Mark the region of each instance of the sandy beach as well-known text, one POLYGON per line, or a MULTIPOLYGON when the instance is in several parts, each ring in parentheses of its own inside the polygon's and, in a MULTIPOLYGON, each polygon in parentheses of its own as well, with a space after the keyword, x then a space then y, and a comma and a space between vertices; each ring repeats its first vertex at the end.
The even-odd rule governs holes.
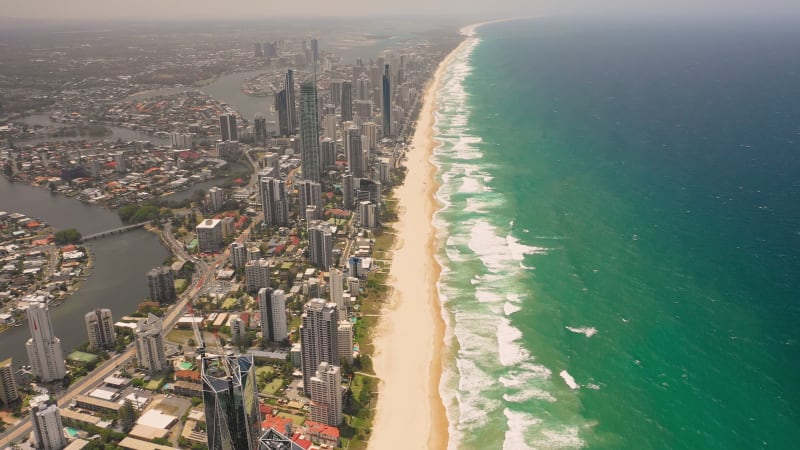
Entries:
MULTIPOLYGON (((442 369, 442 353, 445 327, 436 285, 441 269, 434 257, 436 250, 435 230, 432 221, 433 215, 440 206, 435 197, 438 186, 435 180, 436 167, 429 161, 436 145, 434 138, 434 113, 436 109, 436 94, 445 69, 454 55, 459 51, 460 46, 442 61, 426 91, 410 149, 406 155, 407 175, 404 184, 394 191, 399 203, 399 217, 396 225, 397 237, 390 274, 393 296, 385 309, 376 334, 374 367, 380 380, 378 406, 369 447, 377 449, 412 448, 445 449, 448 444, 448 422, 445 408, 439 392, 442 369)), ((470 36, 474 25, 461 30, 465 36, 470 36)))

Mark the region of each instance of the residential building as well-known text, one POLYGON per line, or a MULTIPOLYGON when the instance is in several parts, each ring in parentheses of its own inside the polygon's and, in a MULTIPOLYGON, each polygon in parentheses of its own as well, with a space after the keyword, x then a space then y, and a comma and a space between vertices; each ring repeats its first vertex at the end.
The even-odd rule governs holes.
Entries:
POLYGON ((175 299, 176 295, 174 284, 174 277, 172 271, 166 267, 156 267, 149 271, 147 275, 148 284, 150 299, 156 301, 163 303, 171 302, 175 299))
POLYGON ((354 183, 353 176, 351 172, 348 171, 344 173, 342 180, 343 208, 347 210, 352 210, 354 207, 354 183))
POLYGON ((259 260, 249 261, 245 264, 245 270, 246 290, 251 293, 260 291, 259 289, 270 287, 270 279, 271 267, 269 261, 260 258, 259 260))
POLYGON ((324 202, 323 199, 321 185, 319 182, 309 180, 305 180, 298 183, 299 197, 299 204, 301 213, 305 213, 307 206, 314 206, 315 215, 312 218, 304 214, 304 220, 317 220, 323 217, 324 202))
POLYGON ((339 321, 338 330, 338 349, 340 361, 342 362, 346 361, 348 364, 352 364, 353 360, 353 329, 351 320, 344 319, 339 321))
POLYGON ((97 350, 107 348, 113 348, 116 344, 116 336, 112 314, 110 309, 99 308, 85 314, 85 321, 90 347, 97 350))
POLYGON ((340 316, 342 316, 346 306, 343 303, 343 281, 344 277, 343 273, 340 269, 334 268, 329 271, 329 283, 330 301, 336 304, 338 309, 340 310, 340 316))
POLYGON ((229 247, 230 251, 229 255, 230 262, 233 268, 237 269, 244 266, 247 261, 247 256, 246 247, 244 244, 237 242, 233 242, 229 247))
POLYGON ((303 178, 307 180, 320 181, 321 175, 319 137, 319 116, 317 100, 317 90, 314 78, 302 82, 300 90, 300 127, 302 142, 302 146, 301 161, 303 178))
POLYGON ((351 126, 347 131, 345 143, 348 167, 350 172, 354 178, 364 178, 364 159, 360 129, 356 126, 351 126))
POLYGON ((259 176, 259 183, 260 195, 264 219, 264 224, 268 226, 287 226, 289 222, 289 202, 286 190, 285 183, 279 179, 267 176, 259 176))
POLYGON ((304 385, 304 389, 307 396, 311 397, 311 380, 320 363, 325 362, 338 366, 339 362, 338 347, 338 311, 335 303, 328 303, 319 297, 307 302, 304 307, 304 311, 301 317, 301 325, 300 329, 301 343, 302 368, 304 385))
POLYGON ((232 114, 223 114, 219 116, 221 140, 224 141, 238 141, 238 133, 236 116, 232 114))
POLYGON ((288 335, 288 329, 286 311, 286 299, 285 292, 279 289, 263 288, 258 291, 261 327, 262 335, 262 348, 267 341, 280 343, 287 339, 288 335))
POLYGON ((332 426, 339 426, 342 420, 342 396, 341 373, 340 368, 327 362, 321 362, 318 367, 314 376, 310 378, 311 386, 311 391, 310 420, 326 424, 332 426))
POLYGON ((327 225, 317 225, 309 229, 309 255, 311 264, 312 264, 324 271, 328 271, 332 263, 332 252, 333 248, 332 241, 332 235, 330 229, 327 225))
POLYGON ((209 208, 215 212, 219 211, 223 208, 224 204, 224 190, 216 186, 209 189, 208 193, 209 203, 209 208))
POLYGON ((245 322, 238 316, 234 316, 229 320, 229 325, 231 332, 231 341, 237 345, 241 345, 245 337, 247 330, 245 322))
POLYGON ((353 104, 352 90, 352 83, 349 81, 343 81, 341 89, 341 122, 347 122, 353 120, 352 104, 353 104))
POLYGON ((18 388, 16 383, 12 361, 12 357, 0 362, 0 402, 7 407, 20 398, 18 388))
POLYGON ((390 67, 388 63, 384 67, 384 72, 382 80, 383 81, 382 88, 382 102, 381 109, 383 121, 383 136, 391 136, 392 128, 392 116, 391 118, 392 105, 391 101, 392 95, 391 84, 390 67))
POLYGON ((196 226, 196 232, 198 240, 198 248, 201 253, 209 253, 218 251, 221 247, 223 243, 222 228, 221 219, 206 219, 196 226))
POLYGON ((34 397, 30 402, 30 411, 31 425, 33 432, 33 444, 35 448, 47 450, 62 450, 67 444, 62 421, 59 409, 55 401, 51 400, 47 394, 34 397))
POLYGON ((140 319, 134 331, 136 352, 139 366, 149 373, 155 373, 163 371, 168 367, 165 353, 164 344, 163 324, 161 318, 149 313, 147 318, 140 319))
POLYGON ((249 355, 245 356, 222 356, 203 357, 201 361, 201 374, 208 446, 208 450, 257 450, 260 433, 260 415, 253 357, 249 355))
POLYGON ((47 305, 43 303, 29 305, 27 315, 31 337, 25 344, 33 375, 43 382, 48 382, 63 379, 66 375, 66 371, 60 338, 54 335, 50 314, 47 305))

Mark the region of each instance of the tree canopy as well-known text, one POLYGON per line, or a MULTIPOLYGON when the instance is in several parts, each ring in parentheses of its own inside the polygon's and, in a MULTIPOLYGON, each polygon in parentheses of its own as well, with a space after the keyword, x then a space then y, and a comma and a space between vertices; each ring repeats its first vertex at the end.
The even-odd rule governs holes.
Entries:
POLYGON ((74 244, 80 242, 82 236, 75 228, 71 228, 56 232, 54 237, 56 245, 61 245, 74 244))

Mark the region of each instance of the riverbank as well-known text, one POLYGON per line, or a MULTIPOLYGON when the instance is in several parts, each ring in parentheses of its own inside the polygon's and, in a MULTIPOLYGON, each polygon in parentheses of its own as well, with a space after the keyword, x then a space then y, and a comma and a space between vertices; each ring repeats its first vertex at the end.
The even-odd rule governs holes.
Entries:
POLYGON ((436 94, 447 66, 463 44, 461 44, 442 61, 425 92, 422 106, 406 161, 407 173, 404 183, 396 191, 400 213, 396 227, 397 237, 390 274, 390 282, 394 293, 383 315, 375 341, 374 368, 381 380, 379 387, 379 400, 372 436, 369 443, 371 448, 395 448, 400 442, 404 448, 446 448, 448 443, 448 418, 439 390, 442 368, 442 351, 445 328, 436 284, 441 270, 435 256, 437 245, 432 215, 441 207, 435 197, 438 185, 435 179, 436 168, 430 160, 437 143, 434 138, 436 94), (428 374, 421 376, 420 370, 426 370, 428 374))

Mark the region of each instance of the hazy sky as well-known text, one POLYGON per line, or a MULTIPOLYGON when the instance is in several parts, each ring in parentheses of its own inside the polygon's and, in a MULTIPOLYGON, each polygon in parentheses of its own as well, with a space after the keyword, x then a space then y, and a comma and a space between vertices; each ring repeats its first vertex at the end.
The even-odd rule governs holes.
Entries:
POLYGON ((298 16, 303 15, 349 17, 397 14, 449 14, 479 15, 490 18, 524 15, 579 14, 596 15, 648 15, 693 16, 697 15, 744 16, 800 16, 800 0, 300 0, 296 1, 276 0, 0 0, 0 17, 16 17, 50 19, 180 19, 217 18, 224 19, 298 16))

